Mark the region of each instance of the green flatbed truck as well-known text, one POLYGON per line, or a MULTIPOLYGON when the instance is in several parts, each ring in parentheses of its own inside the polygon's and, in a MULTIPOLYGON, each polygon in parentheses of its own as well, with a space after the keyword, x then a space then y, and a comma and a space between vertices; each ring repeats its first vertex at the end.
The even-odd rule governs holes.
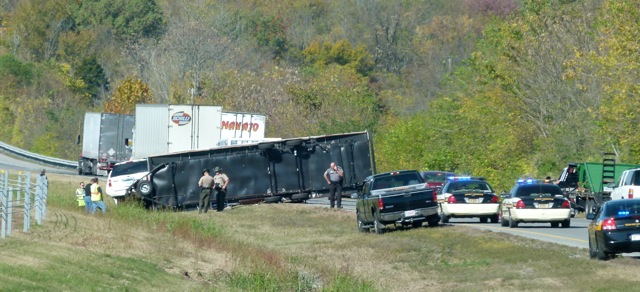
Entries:
POLYGON ((570 163, 563 170, 559 178, 556 182, 565 192, 572 202, 577 212, 591 212, 595 206, 599 205, 611 199, 611 193, 613 186, 618 180, 623 172, 626 170, 640 167, 640 165, 623 163, 616 163, 616 157, 614 153, 603 153, 603 162, 595 162, 570 163))

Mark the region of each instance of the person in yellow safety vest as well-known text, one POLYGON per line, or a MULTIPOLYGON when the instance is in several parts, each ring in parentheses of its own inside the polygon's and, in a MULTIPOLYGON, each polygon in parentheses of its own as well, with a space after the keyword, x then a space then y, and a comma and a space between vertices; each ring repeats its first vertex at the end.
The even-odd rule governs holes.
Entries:
POLYGON ((84 207, 85 205, 84 197, 85 193, 84 186, 84 182, 80 182, 79 187, 75 192, 77 205, 80 207, 84 207))
POLYGON ((99 184, 98 183, 98 179, 99 178, 95 177, 91 179, 92 184, 91 185, 91 197, 92 205, 93 205, 91 213, 94 214, 97 210, 99 207, 104 215, 106 212, 106 205, 104 204, 103 197, 103 193, 101 188, 99 184))

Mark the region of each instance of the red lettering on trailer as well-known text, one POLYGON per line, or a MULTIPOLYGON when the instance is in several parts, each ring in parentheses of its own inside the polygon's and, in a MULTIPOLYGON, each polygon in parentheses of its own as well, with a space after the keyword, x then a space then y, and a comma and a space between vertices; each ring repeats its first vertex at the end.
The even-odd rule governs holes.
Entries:
POLYGON ((259 130, 260 126, 258 123, 250 123, 246 122, 244 123, 232 121, 222 121, 222 129, 229 130, 255 131, 253 132, 255 132, 259 130))

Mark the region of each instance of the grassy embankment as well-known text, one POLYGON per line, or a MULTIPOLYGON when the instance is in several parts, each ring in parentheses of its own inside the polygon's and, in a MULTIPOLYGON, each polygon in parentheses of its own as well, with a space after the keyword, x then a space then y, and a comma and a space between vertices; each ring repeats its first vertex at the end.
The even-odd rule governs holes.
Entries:
POLYGON ((357 233, 354 214, 346 211, 291 204, 241 206, 224 212, 199 215, 194 212, 149 212, 133 205, 114 206, 108 199, 108 215, 87 215, 74 205, 73 192, 79 177, 50 175, 51 192, 48 215, 43 225, 34 227, 29 234, 22 234, 20 225, 14 223, 13 234, 0 243, 0 282, 3 290, 50 290, 227 291, 398 291, 551 290, 556 291, 635 290, 639 283, 636 276, 640 271, 640 263, 635 259, 621 258, 606 262, 589 261, 586 251, 493 232, 485 232, 459 226, 402 230, 380 235, 357 233))

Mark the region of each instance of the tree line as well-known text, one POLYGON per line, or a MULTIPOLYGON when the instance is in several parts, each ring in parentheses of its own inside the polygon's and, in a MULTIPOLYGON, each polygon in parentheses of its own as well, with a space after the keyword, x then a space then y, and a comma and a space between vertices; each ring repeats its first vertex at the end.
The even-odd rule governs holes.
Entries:
POLYGON ((0 91, 0 140, 46 155, 75 160, 81 148, 74 143, 86 111, 133 113, 136 103, 204 104, 221 105, 227 111, 257 112, 267 115, 267 135, 273 137, 294 137, 366 130, 373 132, 378 169, 437 169, 484 176, 500 188, 508 188, 517 177, 557 175, 566 162, 599 161, 603 151, 616 152, 620 162, 637 163, 640 159, 640 136, 635 134, 639 117, 638 83, 640 3, 632 0, 463 0, 391 0, 177 1, 161 0, 1 0, 0 5, 0 91))

